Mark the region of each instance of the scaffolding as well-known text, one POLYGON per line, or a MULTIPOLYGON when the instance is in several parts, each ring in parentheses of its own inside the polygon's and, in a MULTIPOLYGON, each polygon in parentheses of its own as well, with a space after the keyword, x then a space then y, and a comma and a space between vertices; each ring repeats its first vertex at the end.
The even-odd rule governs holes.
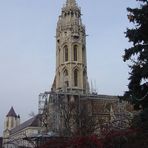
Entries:
POLYGON ((40 93, 39 95, 38 106, 38 114, 43 114, 45 107, 46 102, 47 103, 49 99, 50 93, 49 91, 45 91, 44 93, 40 93))
POLYGON ((101 119, 111 124, 112 123, 115 127, 120 125, 120 128, 124 128, 130 123, 128 122, 123 124, 124 117, 127 117, 126 108, 125 102, 120 102, 119 98, 116 96, 103 95, 93 94, 82 94, 75 92, 60 92, 48 91, 43 92, 45 93, 40 93, 39 98, 39 115, 40 113, 42 117, 41 120, 41 131, 44 133, 52 132, 59 133, 62 131, 64 118, 62 118, 63 114, 62 109, 62 105, 66 103, 70 102, 68 101, 77 102, 78 111, 80 112, 83 103, 88 103, 88 108, 92 113, 92 117, 97 119, 101 119), (97 104, 97 106, 94 105, 97 104), (107 107, 111 106, 110 107, 110 108, 107 107), (113 121, 110 120, 112 119, 113 121))

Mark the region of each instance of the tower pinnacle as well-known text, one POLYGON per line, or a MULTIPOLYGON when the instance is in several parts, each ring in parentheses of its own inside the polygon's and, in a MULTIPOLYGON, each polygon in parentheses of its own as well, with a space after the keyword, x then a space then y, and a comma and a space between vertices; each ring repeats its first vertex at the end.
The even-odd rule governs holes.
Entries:
POLYGON ((67 6, 76 6, 76 1, 74 0, 67 0, 66 5, 67 6))

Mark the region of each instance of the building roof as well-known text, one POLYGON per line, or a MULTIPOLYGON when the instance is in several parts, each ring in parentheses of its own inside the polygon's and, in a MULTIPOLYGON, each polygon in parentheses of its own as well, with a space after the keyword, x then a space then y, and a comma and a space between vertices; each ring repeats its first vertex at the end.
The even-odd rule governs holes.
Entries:
POLYGON ((14 128, 9 132, 12 134, 17 133, 17 132, 22 130, 28 127, 38 127, 39 125, 39 119, 40 115, 37 115, 24 122, 18 126, 14 128))
POLYGON ((12 106, 7 115, 7 117, 17 117, 17 116, 13 108, 12 106))

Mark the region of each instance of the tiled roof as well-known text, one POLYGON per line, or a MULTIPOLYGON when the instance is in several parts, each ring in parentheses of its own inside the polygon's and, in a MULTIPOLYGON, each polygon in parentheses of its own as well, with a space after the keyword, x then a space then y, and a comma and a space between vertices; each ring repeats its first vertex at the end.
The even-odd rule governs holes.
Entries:
POLYGON ((12 134, 13 134, 24 129, 28 127, 38 127, 39 125, 39 115, 34 116, 36 117, 31 118, 28 120, 24 122, 18 126, 14 128, 9 132, 12 134))
POLYGON ((7 117, 17 117, 17 116, 12 106, 9 112, 8 111, 7 117))

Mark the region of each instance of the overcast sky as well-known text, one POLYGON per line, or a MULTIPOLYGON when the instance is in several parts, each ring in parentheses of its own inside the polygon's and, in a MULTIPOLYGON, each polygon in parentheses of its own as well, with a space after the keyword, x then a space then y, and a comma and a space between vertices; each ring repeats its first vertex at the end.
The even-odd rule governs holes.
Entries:
MULTIPOLYGON (((58 17, 61 12, 61 8, 65 2, 65 0, 0 0, 0 122, 0 135, 2 135, 3 124, 5 116, 12 105, 15 110, 21 117, 22 121, 26 120, 29 116, 28 114, 33 111, 37 114, 38 104, 38 97, 39 93, 50 89, 55 73, 55 33, 58 17)), ((122 95, 127 88, 128 81, 127 80, 129 70, 127 64, 123 62, 122 57, 125 48, 129 47, 130 45, 125 37, 124 33, 126 29, 130 25, 127 18, 126 8, 136 6, 135 0, 112 0, 107 1, 95 0, 77 0, 78 3, 82 10, 82 20, 86 27, 86 31, 88 35, 87 40, 87 53, 88 73, 89 81, 95 83, 97 90, 99 94, 122 95)))

